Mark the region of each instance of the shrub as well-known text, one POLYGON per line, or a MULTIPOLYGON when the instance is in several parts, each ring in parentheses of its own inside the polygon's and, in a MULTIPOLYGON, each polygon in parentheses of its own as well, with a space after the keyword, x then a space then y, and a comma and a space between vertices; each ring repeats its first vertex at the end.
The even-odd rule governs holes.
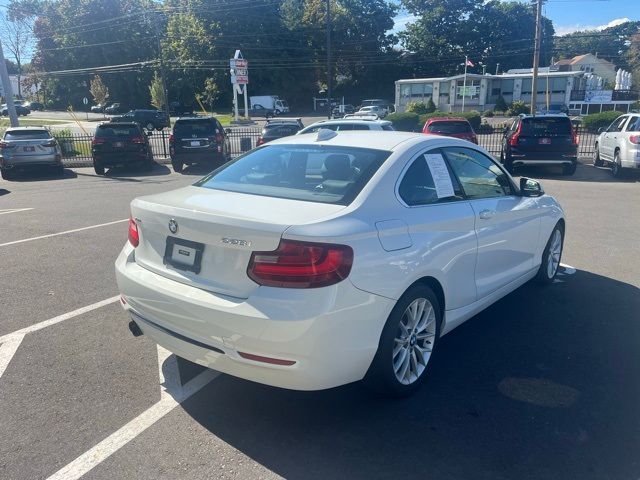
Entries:
POLYGON ((426 105, 426 112, 424 113, 432 113, 436 111, 436 106, 431 97, 429 99, 426 105))
POLYGON ((511 116, 516 116, 521 114, 525 114, 530 112, 530 107, 524 101, 520 100, 515 100, 517 101, 512 102, 507 111, 507 114, 511 116))
POLYGON ((394 113, 389 115, 384 119, 391 121, 395 129, 399 131, 405 131, 412 132, 417 130, 418 121, 420 117, 417 113, 409 112, 402 113, 394 113))
POLYGON ((501 94, 497 99, 495 104, 494 111, 506 112, 509 108, 503 96, 501 94))
MULTIPOLYGON (((462 112, 458 115, 468 120, 474 130, 478 129, 481 124, 481 113, 475 110, 467 112, 462 112)), ((458 116, 457 114, 453 116, 458 116)))
POLYGON ((427 110, 427 106, 424 102, 420 101, 415 101, 417 102, 412 102, 408 103, 406 108, 406 112, 419 114, 417 115, 428 113, 427 110))
POLYGON ((591 114, 586 116, 582 118, 582 123, 587 130, 591 132, 597 132, 601 128, 605 128, 609 126, 612 122, 622 114, 622 112, 612 111, 600 112, 602 113, 591 114))
POLYGON ((486 122, 481 124, 479 128, 475 129, 474 129, 476 133, 480 133, 489 134, 494 132, 494 127, 486 122))
POLYGON ((485 110, 482 114, 483 117, 487 117, 489 118, 494 116, 494 111, 492 110, 485 110))

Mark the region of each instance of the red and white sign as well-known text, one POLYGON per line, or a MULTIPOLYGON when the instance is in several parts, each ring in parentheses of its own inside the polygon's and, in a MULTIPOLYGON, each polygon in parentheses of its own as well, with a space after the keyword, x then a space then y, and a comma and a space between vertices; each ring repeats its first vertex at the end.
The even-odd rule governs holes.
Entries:
POLYGON ((244 59, 240 58, 230 59, 230 64, 231 84, 248 84, 248 61, 244 59))

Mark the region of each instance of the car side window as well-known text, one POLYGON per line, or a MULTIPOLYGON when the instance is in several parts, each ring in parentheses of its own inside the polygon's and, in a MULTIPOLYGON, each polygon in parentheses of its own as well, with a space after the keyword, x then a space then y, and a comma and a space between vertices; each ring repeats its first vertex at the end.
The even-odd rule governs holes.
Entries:
POLYGON ((627 126, 626 131, 629 132, 639 132, 640 130, 640 116, 632 116, 627 126))
MULTIPOLYGON (((447 165, 454 190, 454 196, 439 198, 437 194, 436 187, 425 154, 423 154, 416 158, 405 172, 398 188, 399 195, 406 204, 410 206, 416 206, 463 200, 464 196, 460 184, 447 165)), ((431 154, 441 153, 438 150, 427 152, 431 154)))
POLYGON ((610 132, 621 132, 623 129, 628 119, 628 117, 622 117, 617 119, 616 119, 611 125, 607 131, 610 132))
POLYGON ((452 169, 457 176, 467 198, 471 199, 490 198, 506 196, 514 194, 513 187, 507 175, 487 156, 475 150, 461 147, 448 147, 443 149, 452 169))

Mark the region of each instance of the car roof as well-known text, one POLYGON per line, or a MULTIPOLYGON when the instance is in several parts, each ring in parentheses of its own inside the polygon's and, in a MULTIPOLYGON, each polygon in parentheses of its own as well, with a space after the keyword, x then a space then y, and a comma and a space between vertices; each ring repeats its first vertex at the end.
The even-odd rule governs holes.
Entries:
POLYGON ((41 131, 43 130, 49 132, 49 131, 46 127, 36 126, 25 126, 21 127, 9 127, 5 130, 6 132, 17 131, 28 131, 32 130, 37 131, 41 131))
POLYGON ((443 122, 448 121, 464 122, 469 123, 468 120, 462 117, 433 117, 428 119, 427 118, 427 123, 443 122))
POLYGON ((123 126, 134 126, 139 127, 139 123, 135 122, 134 122, 115 121, 117 122, 104 122, 99 124, 97 128, 104 127, 109 127, 114 125, 123 126))
POLYGON ((175 122, 186 120, 192 121, 193 120, 217 120, 214 116, 208 115, 202 115, 194 114, 192 115, 182 116, 177 118, 175 122))
POLYGON ((548 117, 547 118, 551 117, 552 118, 569 118, 566 114, 562 113, 538 113, 534 115, 528 114, 520 114, 519 116, 524 119, 525 118, 548 117))
POLYGON ((347 124, 368 125, 372 124, 385 125, 391 125, 393 122, 386 120, 381 120, 375 117, 371 117, 370 119, 364 118, 359 118, 349 117, 351 118, 343 119, 321 120, 314 123, 305 128, 321 125, 338 125, 347 124))
MULTIPOLYGON (((342 132, 331 132, 336 134, 327 140, 317 141, 318 132, 296 135, 272 141, 269 145, 281 144, 300 145, 327 145, 364 148, 389 151, 393 150, 402 144, 408 146, 423 142, 442 142, 443 136, 433 136, 420 133, 389 131, 379 131, 342 132)), ((450 140, 455 140, 454 138, 446 137, 450 140)))

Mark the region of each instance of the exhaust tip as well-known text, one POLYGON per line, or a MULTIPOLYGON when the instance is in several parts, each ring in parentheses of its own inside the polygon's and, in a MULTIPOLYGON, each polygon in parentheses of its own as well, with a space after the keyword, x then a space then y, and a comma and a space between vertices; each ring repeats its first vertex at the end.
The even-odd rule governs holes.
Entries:
POLYGON ((131 320, 128 325, 128 327, 130 331, 134 337, 138 337, 143 335, 143 332, 135 321, 131 320))

